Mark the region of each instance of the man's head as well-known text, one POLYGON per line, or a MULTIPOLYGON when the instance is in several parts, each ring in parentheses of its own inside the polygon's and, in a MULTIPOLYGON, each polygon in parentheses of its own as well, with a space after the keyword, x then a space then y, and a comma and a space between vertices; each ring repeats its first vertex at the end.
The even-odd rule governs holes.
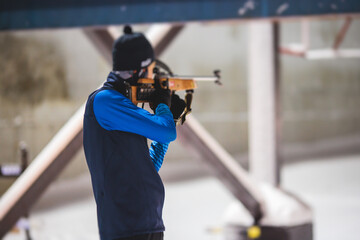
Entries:
POLYGON ((113 45, 113 49, 112 53, 113 59, 113 71, 125 71, 136 70, 137 72, 145 68, 149 67, 150 64, 152 64, 155 58, 154 55, 154 51, 150 43, 142 33, 133 33, 130 26, 125 26, 124 30, 124 34, 115 41, 113 45))

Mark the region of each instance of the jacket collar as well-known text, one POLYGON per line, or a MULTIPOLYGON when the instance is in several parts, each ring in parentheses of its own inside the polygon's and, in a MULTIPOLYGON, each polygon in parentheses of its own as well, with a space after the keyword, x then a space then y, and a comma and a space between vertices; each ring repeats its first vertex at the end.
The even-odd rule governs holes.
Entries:
POLYGON ((126 97, 129 98, 130 85, 128 81, 122 78, 113 72, 110 72, 105 83, 103 84, 103 88, 112 89, 114 89, 122 94, 126 97))

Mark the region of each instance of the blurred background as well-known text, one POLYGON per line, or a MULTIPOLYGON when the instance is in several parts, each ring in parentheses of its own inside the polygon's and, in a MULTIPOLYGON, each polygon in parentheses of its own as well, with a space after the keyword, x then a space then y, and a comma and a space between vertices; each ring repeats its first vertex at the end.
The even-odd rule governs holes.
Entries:
MULTIPOLYGON (((314 239, 320 240, 341 239, 360 239, 360 231, 357 226, 360 222, 360 58, 309 60, 293 56, 281 55, 282 100, 281 107, 283 116, 281 185, 307 202, 314 210, 314 239)), ((23 140, 27 144, 31 160, 39 153, 54 135, 85 101, 90 93, 105 81, 111 68, 80 29, 61 29, 6 32, 0 32, 0 164, 20 162, 19 142, 23 140)), ((222 71, 222 88, 210 83, 199 83, 199 88, 195 90, 192 113, 200 122, 244 168, 248 169, 248 88, 247 84, 248 58, 248 23, 189 23, 159 58, 169 65, 177 75, 211 75, 216 68, 222 71)), ((222 239, 223 215, 234 198, 220 182, 212 176, 206 165, 179 143, 173 141, 160 174, 165 182, 166 194, 164 217, 167 228, 165 235, 166 239, 222 239)), ((95 206, 83 151, 81 150, 46 192, 31 211, 29 221, 34 239, 98 239, 95 206)), ((334 40, 345 20, 336 18, 325 20, 309 20, 310 49, 331 48, 334 40)), ((301 23, 295 19, 280 23, 281 46, 301 40, 301 23)), ((345 48, 360 48, 360 21, 355 17, 341 46, 345 48)), ((13 179, 0 179, 0 196, 11 184, 13 179)), ((24 239, 24 232, 10 232, 4 239, 24 239)), ((134 31, 146 31, 150 25, 133 25, 134 31)))

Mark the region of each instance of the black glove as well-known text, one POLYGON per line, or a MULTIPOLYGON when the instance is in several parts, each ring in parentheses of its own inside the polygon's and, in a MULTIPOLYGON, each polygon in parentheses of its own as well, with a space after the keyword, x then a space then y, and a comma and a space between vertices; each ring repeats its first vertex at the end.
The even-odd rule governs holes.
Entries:
POLYGON ((152 109, 155 113, 155 111, 157 107, 160 103, 164 103, 165 104, 170 108, 171 104, 171 91, 168 89, 157 89, 154 91, 153 100, 152 109))
POLYGON ((177 94, 173 94, 171 100, 171 107, 170 109, 173 115, 174 120, 180 119, 179 118, 185 109, 186 105, 185 101, 178 96, 177 94))

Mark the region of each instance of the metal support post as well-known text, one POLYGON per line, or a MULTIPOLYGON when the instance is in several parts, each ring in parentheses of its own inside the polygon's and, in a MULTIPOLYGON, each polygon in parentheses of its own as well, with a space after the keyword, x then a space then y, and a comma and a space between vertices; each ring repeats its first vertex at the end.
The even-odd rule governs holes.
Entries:
POLYGON ((279 42, 279 24, 270 22, 251 22, 249 28, 249 109, 250 113, 249 126, 250 150, 249 148, 250 160, 250 170, 253 176, 258 180, 268 184, 262 184, 262 190, 264 201, 264 216, 259 223, 259 226, 253 228, 243 223, 233 223, 231 220, 237 215, 239 219, 244 214, 241 208, 233 209, 226 233, 227 239, 232 240, 232 239, 245 240, 249 239, 270 240, 280 239, 287 240, 312 240, 312 218, 311 211, 308 206, 296 198, 281 191, 278 187, 280 183, 280 119, 280 91, 279 58, 278 52, 279 42), (268 186, 274 194, 266 194, 268 186), (274 198, 274 196, 282 196, 283 200, 274 198), (280 203, 284 209, 276 208, 280 203), (250 235, 251 230, 256 230, 256 235, 254 232, 250 235), (290 200, 291 204, 288 203, 286 199, 290 200), (289 211, 293 214, 288 215, 289 211))
POLYGON ((250 173, 258 180, 267 182, 275 186, 279 185, 280 181, 280 155, 279 151, 280 135, 280 92, 279 69, 278 44, 278 24, 270 22, 250 22, 249 27, 249 81, 248 85, 249 89, 249 139, 250 173))

